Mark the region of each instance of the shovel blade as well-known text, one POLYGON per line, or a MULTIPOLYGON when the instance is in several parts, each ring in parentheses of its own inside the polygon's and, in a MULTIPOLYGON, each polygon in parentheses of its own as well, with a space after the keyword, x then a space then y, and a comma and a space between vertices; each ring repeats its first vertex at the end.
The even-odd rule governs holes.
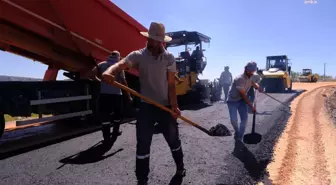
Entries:
POLYGON ((257 133, 249 133, 251 134, 246 134, 243 139, 244 143, 249 144, 257 144, 261 141, 262 137, 262 135, 257 133))

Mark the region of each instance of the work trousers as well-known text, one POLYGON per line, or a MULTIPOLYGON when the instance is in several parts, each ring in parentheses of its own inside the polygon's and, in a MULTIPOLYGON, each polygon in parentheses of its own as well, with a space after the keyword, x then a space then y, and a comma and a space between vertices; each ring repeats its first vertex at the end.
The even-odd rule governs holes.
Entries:
POLYGON ((224 96, 225 99, 223 100, 226 102, 228 95, 228 94, 231 84, 223 84, 223 89, 225 98, 224 96))
POLYGON ((153 134, 156 127, 163 135, 171 150, 173 158, 176 164, 178 170, 184 168, 182 147, 181 146, 181 142, 179 138, 178 126, 176 121, 171 114, 152 105, 145 103, 141 103, 140 108, 137 119, 136 128, 136 136, 137 140, 136 151, 136 170, 135 170, 138 181, 147 182, 148 178, 149 170, 150 152, 150 148, 153 134), (155 127, 155 123, 158 123, 155 127))
POLYGON ((242 140, 243 136, 244 136, 247 120, 248 120, 247 105, 244 101, 243 98, 242 100, 236 101, 228 101, 227 103, 229 111, 230 119, 232 125, 235 131, 235 139, 238 140, 242 140), (239 128, 238 125, 238 117, 237 113, 239 113, 241 122, 239 128))
POLYGON ((100 120, 102 124, 102 132, 104 140, 105 141, 109 139, 111 135, 110 128, 112 124, 113 126, 113 133, 118 133, 120 128, 120 124, 122 120, 122 115, 123 97, 122 95, 112 94, 100 94, 98 100, 98 110, 100 118, 100 120))

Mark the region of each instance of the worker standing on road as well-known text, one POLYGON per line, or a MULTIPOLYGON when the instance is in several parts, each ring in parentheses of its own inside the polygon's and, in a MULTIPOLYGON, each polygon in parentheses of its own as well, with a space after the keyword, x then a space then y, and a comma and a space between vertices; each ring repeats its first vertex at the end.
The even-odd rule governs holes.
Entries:
POLYGON ((227 98, 229 90, 232 83, 232 79, 233 80, 231 72, 229 70, 229 66, 225 66, 224 69, 224 70, 221 74, 220 78, 220 82, 221 84, 219 85, 222 85, 225 97, 224 102, 226 102, 228 97, 227 98))
POLYGON ((244 73, 240 75, 235 78, 229 92, 227 103, 229 111, 231 123, 235 131, 234 135, 235 139, 241 141, 243 138, 247 121, 248 115, 247 108, 247 104, 251 108, 254 113, 256 110, 252 103, 247 96, 247 92, 252 86, 262 92, 262 88, 259 88, 259 84, 252 82, 251 78, 257 69, 257 65, 254 61, 249 61, 245 67, 244 73), (237 112, 239 112, 241 123, 238 129, 238 118, 237 112))
POLYGON ((149 32, 140 32, 143 36, 147 37, 147 44, 145 48, 131 52, 128 56, 109 68, 104 74, 106 75, 104 80, 113 83, 113 79, 108 78, 108 75, 115 75, 118 71, 130 68, 136 68, 139 72, 140 88, 141 94, 169 108, 175 112, 175 114, 171 114, 144 101, 141 103, 136 125, 136 136, 137 140, 136 153, 136 176, 139 184, 147 184, 149 171, 150 151, 151 142, 154 131, 154 124, 158 123, 157 127, 161 131, 171 150, 173 158, 177 166, 176 177, 181 177, 185 176, 186 172, 183 161, 183 154, 176 120, 178 115, 180 115, 180 111, 178 107, 175 86, 176 65, 174 56, 170 53, 162 46, 162 42, 168 42, 172 39, 165 35, 165 29, 164 24, 152 22, 149 29, 149 32))
MULTIPOLYGON (((120 127, 120 123, 122 120, 122 114, 123 100, 122 91, 118 88, 112 86, 102 81, 100 85, 100 94, 98 100, 99 111, 100 117, 102 124, 102 132, 104 140, 104 144, 110 144, 111 138, 111 126, 113 126, 112 136, 116 136, 121 135, 120 127)), ((93 69, 93 74, 97 77, 101 79, 101 74, 109 67, 114 64, 120 60, 120 53, 117 51, 113 51, 106 61, 99 63, 98 66, 93 69)), ((118 81, 127 86, 127 83, 125 77, 124 71, 120 71, 116 76, 118 76, 118 81)), ((129 97, 130 102, 133 101, 129 93, 127 93, 128 99, 129 97)))
MULTIPOLYGON (((247 94, 250 101, 250 102, 254 102, 255 96, 255 90, 252 86, 248 91, 248 93, 247 94)), ((260 84, 261 78, 258 73, 255 72, 251 78, 252 81, 258 84, 260 84)), ((252 112, 252 110, 249 106, 249 109, 248 109, 251 114, 252 112)))

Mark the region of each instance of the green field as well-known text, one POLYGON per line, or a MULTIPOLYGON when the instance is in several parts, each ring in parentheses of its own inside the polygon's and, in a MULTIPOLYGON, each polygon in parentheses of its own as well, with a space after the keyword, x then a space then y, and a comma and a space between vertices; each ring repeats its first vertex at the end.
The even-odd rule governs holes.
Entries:
MULTIPOLYGON (((18 120, 18 117, 13 117, 7 114, 4 115, 5 119, 5 122, 12 121, 14 121, 18 120)), ((33 114, 35 113, 31 114, 31 117, 36 118, 40 117, 39 116, 38 114, 33 114)))

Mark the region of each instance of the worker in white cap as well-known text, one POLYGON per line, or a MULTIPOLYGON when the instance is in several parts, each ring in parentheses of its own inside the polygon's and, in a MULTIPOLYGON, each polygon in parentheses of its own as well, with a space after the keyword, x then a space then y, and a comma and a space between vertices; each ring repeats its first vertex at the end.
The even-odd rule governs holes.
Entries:
POLYGON ((221 73, 220 80, 220 84, 223 88, 224 94, 224 102, 226 102, 228 97, 228 93, 233 80, 231 72, 229 70, 229 66, 225 66, 224 69, 225 70, 221 73))
POLYGON ((234 138, 238 141, 242 141, 244 134, 247 121, 248 117, 248 105, 254 113, 256 110, 252 102, 248 99, 247 95, 247 91, 252 87, 262 92, 262 90, 258 83, 254 83, 251 78, 257 69, 257 64, 253 61, 249 61, 245 67, 244 72, 235 78, 229 92, 227 103, 229 111, 230 119, 232 125, 235 131, 234 138), (239 113, 241 122, 240 127, 238 127, 238 117, 237 113, 239 113))

